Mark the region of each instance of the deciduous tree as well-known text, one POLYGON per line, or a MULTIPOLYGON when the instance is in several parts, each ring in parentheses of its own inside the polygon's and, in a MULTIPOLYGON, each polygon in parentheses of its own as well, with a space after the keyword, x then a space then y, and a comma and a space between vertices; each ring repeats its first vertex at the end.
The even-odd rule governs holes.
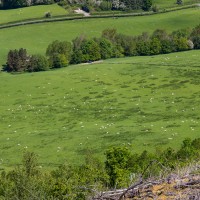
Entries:
POLYGON ((28 57, 26 49, 20 48, 22 49, 16 50, 17 49, 13 50, 10 50, 8 53, 7 57, 7 61, 5 69, 7 71, 15 71, 13 72, 25 71, 29 62, 29 55, 28 57))
POLYGON ((27 69, 29 72, 32 72, 45 71, 49 69, 49 63, 46 57, 45 57, 41 55, 33 55, 30 57, 30 61, 27 69))

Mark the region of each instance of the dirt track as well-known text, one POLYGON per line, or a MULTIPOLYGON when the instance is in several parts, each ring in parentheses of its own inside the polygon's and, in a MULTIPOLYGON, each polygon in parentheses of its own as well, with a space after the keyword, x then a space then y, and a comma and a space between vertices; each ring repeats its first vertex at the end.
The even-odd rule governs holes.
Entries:
POLYGON ((82 14, 87 17, 87 16, 91 16, 89 15, 91 14, 84 11, 79 8, 79 9, 73 11, 78 14, 82 14))

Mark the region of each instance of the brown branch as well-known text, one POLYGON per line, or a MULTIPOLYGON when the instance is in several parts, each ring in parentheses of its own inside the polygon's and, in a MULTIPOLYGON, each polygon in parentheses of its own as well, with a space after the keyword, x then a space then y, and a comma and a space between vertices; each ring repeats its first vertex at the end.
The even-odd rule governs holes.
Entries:
POLYGON ((193 181, 192 181, 185 183, 174 186, 175 189, 183 188, 181 189, 188 188, 196 188, 197 189, 198 188, 199 190, 200 186, 199 183, 200 185, 200 180, 195 180, 193 181))
POLYGON ((133 189, 138 186, 142 184, 143 182, 142 177, 139 182, 131 186, 121 194, 118 200, 121 200, 129 190, 133 189))
POLYGON ((131 186, 121 194, 118 200, 121 200, 125 195, 126 194, 127 194, 129 190, 133 189, 138 186, 142 184, 143 182, 143 177, 146 172, 150 166, 154 164, 154 163, 158 163, 159 164, 163 167, 164 167, 161 163, 156 160, 153 160, 149 162, 149 163, 143 171, 139 182, 131 186))

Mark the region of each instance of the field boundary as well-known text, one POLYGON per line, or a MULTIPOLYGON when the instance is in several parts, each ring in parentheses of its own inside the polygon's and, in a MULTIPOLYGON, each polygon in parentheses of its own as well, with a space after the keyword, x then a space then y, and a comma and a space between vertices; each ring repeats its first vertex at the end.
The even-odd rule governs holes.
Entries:
POLYGON ((155 12, 152 11, 148 12, 134 13, 116 14, 113 13, 104 15, 99 15, 81 16, 66 16, 61 17, 49 18, 34 20, 33 19, 29 20, 21 21, 13 23, 8 23, 0 25, 0 29, 11 28, 13 27, 26 25, 43 23, 52 22, 66 21, 73 20, 91 19, 100 18, 109 18, 128 17, 145 16, 158 14, 172 12, 180 10, 188 9, 192 8, 199 7, 199 4, 193 4, 191 5, 167 9, 161 10, 163 11, 155 12))

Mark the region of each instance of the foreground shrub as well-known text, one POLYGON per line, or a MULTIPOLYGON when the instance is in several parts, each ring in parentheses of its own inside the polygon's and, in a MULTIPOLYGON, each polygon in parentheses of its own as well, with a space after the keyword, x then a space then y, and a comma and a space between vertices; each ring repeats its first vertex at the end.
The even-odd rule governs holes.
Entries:
POLYGON ((8 172, 3 171, 0 175, 0 195, 1 199, 18 199, 22 200, 31 199, 60 199, 75 200, 73 199, 81 200, 90 199, 91 196, 94 196, 95 192, 113 188, 127 187, 133 183, 137 177, 147 178, 159 176, 160 177, 175 170, 180 167, 188 166, 190 163, 199 161, 200 149, 200 138, 192 140, 187 137, 182 143, 181 147, 177 151, 169 147, 165 150, 152 153, 145 151, 139 154, 134 153, 132 147, 113 147, 108 149, 105 153, 106 157, 104 163, 94 156, 90 151, 86 151, 85 156, 85 162, 79 166, 74 166, 67 164, 60 165, 58 168, 48 172, 40 169, 37 159, 37 155, 32 152, 24 152, 22 163, 12 170, 8 172))

